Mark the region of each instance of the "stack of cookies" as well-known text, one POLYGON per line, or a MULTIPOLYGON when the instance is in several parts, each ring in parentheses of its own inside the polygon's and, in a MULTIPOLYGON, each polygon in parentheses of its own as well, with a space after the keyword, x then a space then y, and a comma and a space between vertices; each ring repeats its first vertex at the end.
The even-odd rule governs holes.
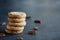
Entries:
POLYGON ((8 13, 8 24, 5 30, 7 34, 8 33, 15 34, 22 33, 24 29, 24 26, 26 26, 26 20, 25 22, 26 18, 26 13, 22 12, 12 12, 8 13))

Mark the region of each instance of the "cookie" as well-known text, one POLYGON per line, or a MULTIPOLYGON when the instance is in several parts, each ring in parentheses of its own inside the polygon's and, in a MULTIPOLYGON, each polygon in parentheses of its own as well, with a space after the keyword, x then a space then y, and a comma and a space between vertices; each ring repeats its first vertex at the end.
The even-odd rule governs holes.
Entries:
POLYGON ((12 30, 14 31, 6 29, 5 30, 6 33, 14 34, 18 34, 23 32, 23 30, 17 31, 16 31, 12 30))
POLYGON ((5 28, 12 30, 23 30, 25 28, 23 27, 15 27, 11 26, 13 27, 8 26, 5 28))
POLYGON ((16 18, 11 19, 13 18, 8 18, 8 21, 17 23, 20 22, 27 20, 26 19, 26 18, 14 19, 16 18))
POLYGON ((24 12, 11 12, 7 15, 10 17, 17 18, 25 18, 26 17, 26 13, 24 12))
POLYGON ((26 22, 24 21, 19 23, 15 23, 9 22, 9 24, 8 25, 17 27, 21 26, 19 27, 27 25, 26 24, 26 22))

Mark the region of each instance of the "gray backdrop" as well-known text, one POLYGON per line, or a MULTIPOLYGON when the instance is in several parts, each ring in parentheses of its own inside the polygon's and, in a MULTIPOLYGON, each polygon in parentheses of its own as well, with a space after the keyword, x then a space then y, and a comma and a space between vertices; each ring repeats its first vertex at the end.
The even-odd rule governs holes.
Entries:
MULTIPOLYGON (((26 12, 26 14, 32 16, 32 18, 27 20, 27 24, 26 27, 25 27, 24 32, 22 34, 19 34, 19 35, 23 35, 24 36, 24 40, 60 40, 60 0, 0 0, 0 15, 2 18, 0 18, 1 19, 0 22, 6 21, 7 22, 7 14, 8 14, 8 12, 10 12, 10 11, 19 11, 19 12, 22 11, 22 12, 26 12), (32 35, 28 35, 25 33, 32 29, 34 26, 39 26, 39 29, 36 35, 33 36, 32 35), (36 24, 33 22, 35 19, 38 19, 41 20, 41 24, 36 24), (2 19, 3 18, 3 19, 2 19)), ((0 38, 2 40, 3 39, 3 40, 15 40, 18 37, 18 35, 8 35, 9 36, 3 37, 3 38, 0 38)), ((3 30, 2 26, 0 26, 1 28, 0 29, 3 30)))

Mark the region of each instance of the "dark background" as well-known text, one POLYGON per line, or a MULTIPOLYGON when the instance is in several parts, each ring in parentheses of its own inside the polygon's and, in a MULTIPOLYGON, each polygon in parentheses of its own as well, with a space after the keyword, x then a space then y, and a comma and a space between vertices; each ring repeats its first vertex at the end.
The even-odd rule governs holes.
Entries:
MULTIPOLYGON (((4 22, 3 21, 7 22, 8 20, 7 21, 7 16, 8 12, 15 11, 19 11, 17 12, 23 11, 21 12, 26 12, 26 14, 32 16, 32 18, 27 20, 27 24, 25 28, 23 33, 18 35, 8 35, 5 37, 0 37, 0 40, 16 40, 17 37, 19 37, 19 35, 22 36, 24 36, 24 40, 60 40, 60 0, 0 0, 0 23, 4 22), (39 28, 39 29, 36 35, 27 35, 26 33, 34 27, 34 26, 38 26, 39 28), (37 19, 41 20, 41 24, 36 24, 33 22, 36 18, 37 19)), ((4 27, 0 26, 0 30, 4 30, 4 27)))

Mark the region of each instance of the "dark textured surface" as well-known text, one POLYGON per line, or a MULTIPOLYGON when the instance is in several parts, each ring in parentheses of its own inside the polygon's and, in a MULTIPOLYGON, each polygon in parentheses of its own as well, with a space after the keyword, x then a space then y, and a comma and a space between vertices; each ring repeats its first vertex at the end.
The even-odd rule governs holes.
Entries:
MULTIPOLYGON (((24 40, 60 40, 60 0, 9 0, 11 1, 7 0, 0 0, 0 17, 1 15, 0 19, 0 23, 4 21, 8 22, 7 21, 7 13, 11 11, 23 11, 27 13, 25 14, 32 16, 32 18, 27 20, 27 24, 25 28, 23 33, 22 34, 16 35, 8 35, 5 37, 0 37, 0 40, 16 40, 17 37, 19 37, 19 35, 22 36, 23 34, 24 40), (25 34, 35 26, 39 26, 39 30, 38 30, 37 34, 32 36, 33 35, 26 35, 28 34, 25 34), (41 24, 35 24, 33 21, 36 19, 40 19, 41 20, 41 24)), ((3 30, 5 28, 1 26, 0 25, 0 30, 3 30)))

